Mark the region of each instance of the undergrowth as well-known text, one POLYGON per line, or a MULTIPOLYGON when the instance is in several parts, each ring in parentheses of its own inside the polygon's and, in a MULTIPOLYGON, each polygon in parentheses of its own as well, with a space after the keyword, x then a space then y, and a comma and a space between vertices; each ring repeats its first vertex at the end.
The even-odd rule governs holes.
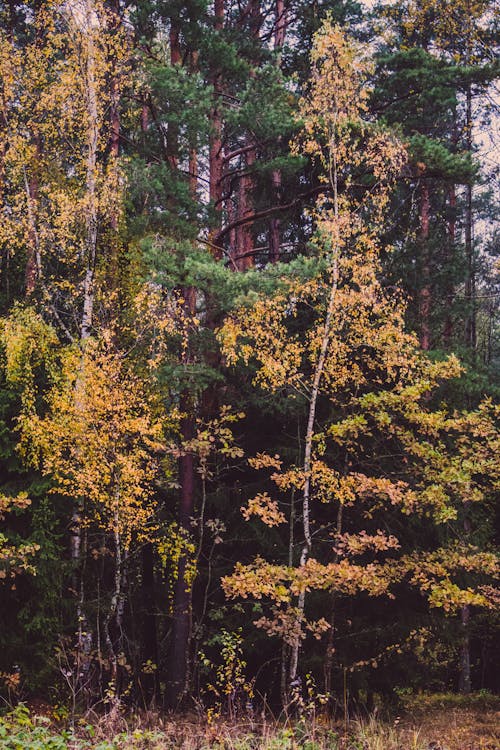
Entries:
POLYGON ((463 699, 455 701, 442 695, 434 700, 427 696, 413 697, 413 706, 437 709, 444 703, 451 707, 439 713, 431 711, 432 718, 419 724, 399 716, 391 721, 383 721, 374 716, 363 719, 353 720, 347 725, 309 717, 281 723, 265 720, 261 723, 228 721, 207 722, 193 716, 169 717, 151 712, 145 713, 140 719, 124 716, 118 711, 95 718, 92 724, 82 717, 73 729, 59 727, 53 716, 37 715, 22 703, 0 718, 0 750, 432 750, 500 750, 500 737, 496 733, 498 700, 491 696, 473 697, 466 705, 463 699), (478 704, 484 707, 486 701, 488 708, 479 713, 478 704))

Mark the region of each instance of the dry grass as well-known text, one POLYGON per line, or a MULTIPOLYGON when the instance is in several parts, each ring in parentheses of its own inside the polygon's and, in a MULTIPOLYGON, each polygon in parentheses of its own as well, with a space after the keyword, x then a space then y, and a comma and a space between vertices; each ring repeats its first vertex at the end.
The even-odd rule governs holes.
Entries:
POLYGON ((405 723, 411 731, 417 726, 427 742, 427 747, 437 750, 500 750, 500 711, 493 709, 484 710, 461 707, 430 711, 425 715, 416 716, 411 719, 406 719, 405 723))
POLYGON ((500 750, 500 712, 494 700, 488 705, 468 705, 462 700, 435 701, 435 697, 423 698, 420 705, 416 704, 391 722, 375 716, 351 721, 347 726, 342 722, 333 722, 314 716, 293 721, 275 721, 263 715, 254 720, 236 721, 219 720, 210 722, 198 715, 170 716, 152 711, 128 716, 116 709, 103 716, 89 714, 78 721, 74 733, 66 732, 55 724, 48 711, 42 716, 21 707, 0 721, 0 750, 54 750, 380 750, 500 750))
POLYGON ((448 707, 435 707, 404 714, 391 721, 385 721, 373 716, 366 719, 352 719, 346 728, 343 722, 329 722, 319 719, 303 719, 299 722, 278 722, 261 717, 259 721, 217 721, 209 723, 194 715, 173 718, 153 712, 144 713, 132 720, 128 719, 125 726, 123 717, 116 723, 116 717, 101 717, 95 724, 95 739, 102 741, 116 736, 117 730, 129 736, 149 735, 149 742, 143 746, 155 750, 260 750, 500 750, 500 710, 493 708, 448 707))

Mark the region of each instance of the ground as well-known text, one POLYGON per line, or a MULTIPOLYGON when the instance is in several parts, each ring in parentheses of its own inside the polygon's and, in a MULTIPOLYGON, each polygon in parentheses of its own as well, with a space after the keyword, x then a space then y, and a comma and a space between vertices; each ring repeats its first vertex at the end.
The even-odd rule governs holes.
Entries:
POLYGON ((203 715, 170 716, 152 710, 131 716, 117 708, 100 715, 92 712, 75 719, 73 730, 69 715, 39 702, 29 706, 20 704, 0 717, 0 750, 210 750, 365 750, 500 750, 500 699, 490 695, 480 694, 471 698, 460 696, 414 696, 394 715, 341 718, 331 720, 313 712, 300 718, 271 717, 262 715, 229 720, 203 715))

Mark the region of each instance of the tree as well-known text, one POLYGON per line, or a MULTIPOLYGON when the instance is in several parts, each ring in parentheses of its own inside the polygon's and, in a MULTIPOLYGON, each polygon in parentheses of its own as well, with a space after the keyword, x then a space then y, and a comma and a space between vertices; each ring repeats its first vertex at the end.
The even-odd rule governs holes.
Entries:
MULTIPOLYGON (((297 677, 299 649, 307 628, 317 637, 334 625, 323 617, 305 618, 306 591, 328 591, 334 598, 364 591, 375 596, 389 593, 392 584, 403 579, 411 566, 415 585, 419 585, 419 557, 386 557, 401 544, 395 536, 372 526, 380 512, 387 519, 396 507, 400 513, 428 513, 430 508, 438 523, 445 521, 451 499, 433 482, 431 454, 423 463, 417 483, 402 466, 389 472, 381 461, 380 473, 374 473, 372 462, 365 463, 363 445, 368 438, 395 457, 405 445, 404 455, 418 454, 421 463, 427 451, 426 433, 441 416, 425 407, 426 396, 442 379, 457 376, 460 367, 454 358, 432 364, 419 353, 416 339, 404 331, 404 308, 398 293, 389 294, 381 287, 377 230, 388 202, 387 187, 404 162, 404 152, 392 134, 360 118, 367 92, 359 92, 365 67, 341 31, 327 21, 316 35, 312 54, 313 74, 309 97, 302 102, 303 133, 299 146, 319 160, 326 171, 324 194, 313 217, 317 225, 317 246, 323 260, 308 279, 283 277, 281 290, 272 296, 261 297, 233 314, 220 330, 223 351, 230 365, 241 361, 256 368, 255 383, 274 393, 284 388, 306 402, 306 426, 303 442, 303 462, 299 465, 287 465, 277 456, 258 454, 251 464, 258 469, 272 468, 278 497, 294 505, 294 493, 301 494, 301 544, 297 560, 292 542, 289 562, 268 562, 259 556, 251 564, 238 564, 233 574, 223 579, 226 595, 270 599, 272 617, 263 617, 256 623, 272 634, 280 634, 289 648, 288 700, 297 677), (400 413, 397 421, 377 410, 386 399, 400 413), (335 506, 332 514, 314 510, 313 500, 335 506), (334 558, 327 553, 329 533, 333 539, 334 558), (369 552, 375 560, 363 564, 369 552), (364 517, 369 528, 358 527, 364 517), (378 427, 372 432, 372 418, 378 427)), ((245 518, 255 515, 271 527, 286 522, 279 501, 261 492, 244 509, 245 518)), ((493 558, 470 557, 475 570, 494 565, 493 558)), ((489 600, 478 593, 476 601, 488 606, 489 600)), ((436 597, 440 582, 430 587, 436 597)))

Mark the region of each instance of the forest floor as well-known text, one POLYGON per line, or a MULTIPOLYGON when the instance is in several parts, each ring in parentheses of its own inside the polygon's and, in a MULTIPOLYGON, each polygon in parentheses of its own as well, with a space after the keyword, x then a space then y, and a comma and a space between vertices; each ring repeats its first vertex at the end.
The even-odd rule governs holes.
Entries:
POLYGON ((500 700, 491 696, 488 701, 466 703, 433 696, 389 719, 382 719, 375 715, 348 720, 326 721, 323 717, 310 715, 298 720, 281 722, 262 717, 257 721, 204 720, 195 716, 173 717, 154 712, 144 712, 135 716, 127 716, 118 711, 99 717, 89 715, 76 721, 74 731, 64 727, 47 706, 41 711, 42 706, 27 707, 22 704, 0 718, 0 750, 496 750, 500 750, 500 700))

